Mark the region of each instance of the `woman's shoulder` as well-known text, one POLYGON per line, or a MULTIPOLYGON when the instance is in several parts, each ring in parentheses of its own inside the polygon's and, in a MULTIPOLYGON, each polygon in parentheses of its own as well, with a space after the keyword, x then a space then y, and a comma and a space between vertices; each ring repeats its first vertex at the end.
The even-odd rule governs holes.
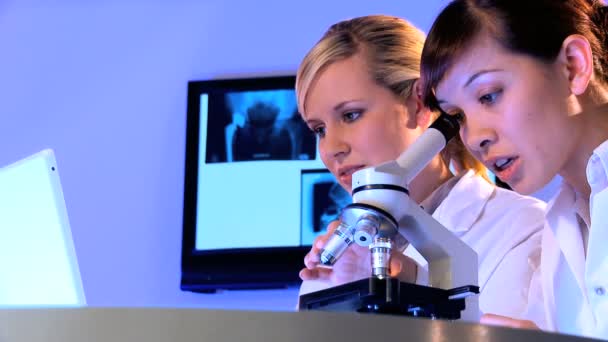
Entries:
POLYGON ((451 190, 452 195, 472 197, 476 197, 480 200, 485 200, 495 202, 508 202, 518 206, 522 206, 529 205, 545 207, 546 203, 540 199, 530 196, 523 195, 507 189, 499 187, 489 181, 480 175, 471 170, 460 176, 459 181, 455 184, 451 190))
POLYGON ((497 200, 509 201, 513 202, 518 205, 523 206, 529 205, 546 209, 547 203, 539 199, 532 196, 524 195, 518 193, 512 190, 507 189, 496 186, 496 196, 495 196, 497 200))
MULTIPOLYGON (((534 197, 520 194, 510 190, 499 187, 479 175, 469 173, 454 188, 456 195, 467 196, 472 203, 477 203, 476 206, 480 208, 479 213, 480 213, 479 220, 486 221, 506 223, 521 224, 528 226, 542 226, 545 219, 547 204, 543 201, 534 197)), ((470 209, 475 205, 469 205, 470 209)))
POLYGON ((491 195, 486 198, 486 202, 479 218, 480 221, 485 221, 492 222, 497 225, 503 230, 508 226, 518 226, 519 233, 528 234, 541 230, 544 224, 547 206, 545 202, 535 197, 523 195, 507 189, 499 187, 489 182, 481 176, 476 175, 474 181, 479 183, 479 188, 492 189, 491 195))
POLYGON ((435 218, 445 221, 444 225, 458 227, 462 230, 467 230, 475 226, 501 226, 503 230, 506 225, 516 224, 534 227, 536 229, 543 226, 546 204, 541 200, 531 197, 521 195, 509 190, 499 188, 482 177, 471 172, 466 172, 458 181, 433 215, 435 218))

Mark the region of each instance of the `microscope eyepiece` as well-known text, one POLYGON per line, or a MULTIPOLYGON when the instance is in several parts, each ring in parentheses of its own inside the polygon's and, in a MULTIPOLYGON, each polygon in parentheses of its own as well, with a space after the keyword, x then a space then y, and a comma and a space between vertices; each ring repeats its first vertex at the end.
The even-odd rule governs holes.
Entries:
POLYGON ((442 111, 440 116, 431 124, 429 128, 435 129, 442 133, 446 141, 446 142, 450 140, 459 133, 460 125, 456 116, 450 115, 442 111))

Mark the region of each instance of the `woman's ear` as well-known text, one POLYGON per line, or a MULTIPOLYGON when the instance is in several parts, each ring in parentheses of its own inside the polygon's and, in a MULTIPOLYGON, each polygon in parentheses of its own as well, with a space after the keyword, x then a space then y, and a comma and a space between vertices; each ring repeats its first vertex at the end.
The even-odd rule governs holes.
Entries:
POLYGON ((563 71, 567 77, 570 91, 575 95, 582 95, 587 89, 593 73, 593 54, 588 40, 582 35, 575 34, 567 37, 563 43, 557 60, 564 66, 563 71))
POLYGON ((424 129, 428 128, 431 124, 432 117, 431 112, 424 104, 422 98, 422 87, 421 80, 419 79, 415 81, 413 86, 411 95, 410 100, 412 104, 413 112, 415 116, 417 126, 423 127, 424 129))

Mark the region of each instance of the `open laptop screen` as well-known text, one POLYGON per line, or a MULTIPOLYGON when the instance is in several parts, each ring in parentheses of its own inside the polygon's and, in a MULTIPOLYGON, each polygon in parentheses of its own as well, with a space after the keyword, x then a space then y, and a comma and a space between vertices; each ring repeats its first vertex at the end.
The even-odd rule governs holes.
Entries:
POLYGON ((52 150, 45 150, 0 169, 0 306, 80 306, 85 304, 85 298, 56 162, 52 150))

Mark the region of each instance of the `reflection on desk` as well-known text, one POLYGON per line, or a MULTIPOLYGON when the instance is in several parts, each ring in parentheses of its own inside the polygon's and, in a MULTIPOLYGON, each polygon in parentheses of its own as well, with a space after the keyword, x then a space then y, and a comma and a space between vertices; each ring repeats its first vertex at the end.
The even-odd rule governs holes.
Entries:
POLYGON ((536 342, 551 341, 592 341, 584 338, 527 330, 520 330, 459 322, 436 321, 425 319, 351 313, 309 312, 230 311, 222 310, 123 308, 76 308, 72 309, 44 309, 0 310, 0 342, 40 341, 56 342, 87 341, 144 341, 149 342, 164 341, 227 341, 265 342, 270 341, 346 341, 350 342, 391 341, 532 341, 536 342))

